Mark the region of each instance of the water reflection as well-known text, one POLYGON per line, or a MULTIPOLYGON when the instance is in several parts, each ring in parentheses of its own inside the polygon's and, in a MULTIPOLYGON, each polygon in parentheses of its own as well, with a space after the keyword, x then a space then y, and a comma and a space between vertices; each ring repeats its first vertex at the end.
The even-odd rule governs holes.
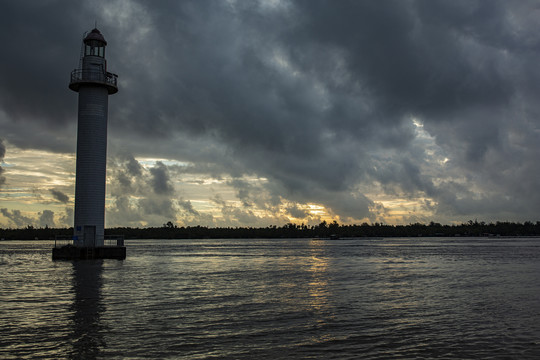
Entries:
POLYGON ((468 245, 427 247, 413 239, 402 246, 388 247, 398 241, 340 240, 229 240, 135 241, 128 261, 105 260, 101 262, 53 262, 50 258, 50 245, 37 242, 18 245, 0 243, 1 277, 0 284, 0 359, 126 358, 243 359, 304 359, 475 358, 540 359, 540 307, 539 301, 540 248, 536 239, 527 246, 494 244, 471 249, 468 245), (38 252, 29 247, 42 246, 38 252))
POLYGON ((309 243, 309 250, 310 256, 308 259, 309 273, 311 276, 308 289, 310 297, 310 305, 312 310, 321 311, 329 307, 328 300, 329 293, 328 286, 328 278, 327 274, 328 266, 328 259, 325 253, 325 247, 326 243, 320 240, 311 240, 309 243))
POLYGON ((329 273, 329 258, 327 252, 327 248, 328 244, 324 241, 318 240, 312 240, 309 242, 308 271, 309 276, 308 291, 308 306, 312 314, 313 328, 314 331, 311 335, 309 341, 305 345, 321 344, 335 340, 335 336, 330 332, 329 328, 330 324, 335 318, 334 310, 334 305, 331 300, 332 296, 330 288, 329 273))
POLYGON ((77 359, 93 359, 98 357, 105 344, 103 337, 103 326, 100 319, 104 311, 104 305, 102 301, 102 284, 103 260, 83 260, 83 261, 73 261, 73 285, 74 299, 72 307, 73 318, 72 345, 73 349, 70 358, 77 359))

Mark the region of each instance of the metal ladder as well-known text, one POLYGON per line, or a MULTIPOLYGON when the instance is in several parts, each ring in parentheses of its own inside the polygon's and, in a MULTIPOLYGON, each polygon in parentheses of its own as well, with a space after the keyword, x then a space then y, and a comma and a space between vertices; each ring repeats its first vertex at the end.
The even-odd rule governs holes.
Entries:
POLYGON ((86 250, 86 259, 93 259, 94 257, 94 249, 91 247, 87 247, 86 250))

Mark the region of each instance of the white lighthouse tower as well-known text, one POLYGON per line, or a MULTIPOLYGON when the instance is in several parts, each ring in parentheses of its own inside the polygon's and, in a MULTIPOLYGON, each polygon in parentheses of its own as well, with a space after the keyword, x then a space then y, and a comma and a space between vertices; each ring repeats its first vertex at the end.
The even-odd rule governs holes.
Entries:
POLYGON ((76 169, 75 204, 74 221, 74 245, 79 247, 94 248, 104 246, 104 230, 106 170, 107 130, 108 108, 108 96, 117 92, 117 75, 107 71, 107 66, 105 56, 105 50, 107 43, 98 29, 94 29, 84 37, 79 68, 72 71, 69 88, 79 93, 78 100, 78 119, 76 169))

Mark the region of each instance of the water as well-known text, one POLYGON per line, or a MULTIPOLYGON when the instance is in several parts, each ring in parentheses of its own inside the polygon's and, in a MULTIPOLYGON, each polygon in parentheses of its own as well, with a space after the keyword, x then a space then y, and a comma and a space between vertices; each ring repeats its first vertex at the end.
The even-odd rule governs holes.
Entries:
POLYGON ((373 240, 143 240, 126 242, 128 256, 126 260, 93 260, 73 262, 51 261, 51 242, 35 241, 20 242, 0 241, 0 359, 36 358, 75 359, 109 358, 230 359, 394 359, 398 358, 497 359, 540 359, 540 239, 417 238, 373 240))

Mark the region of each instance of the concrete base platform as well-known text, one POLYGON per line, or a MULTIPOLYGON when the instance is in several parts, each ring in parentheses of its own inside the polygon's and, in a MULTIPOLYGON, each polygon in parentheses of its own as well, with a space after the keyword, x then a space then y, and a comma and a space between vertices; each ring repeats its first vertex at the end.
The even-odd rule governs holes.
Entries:
POLYGON ((94 247, 78 247, 70 245, 59 247, 52 248, 52 260, 69 260, 92 259, 113 259, 124 260, 126 257, 126 250, 125 246, 116 246, 94 247))

